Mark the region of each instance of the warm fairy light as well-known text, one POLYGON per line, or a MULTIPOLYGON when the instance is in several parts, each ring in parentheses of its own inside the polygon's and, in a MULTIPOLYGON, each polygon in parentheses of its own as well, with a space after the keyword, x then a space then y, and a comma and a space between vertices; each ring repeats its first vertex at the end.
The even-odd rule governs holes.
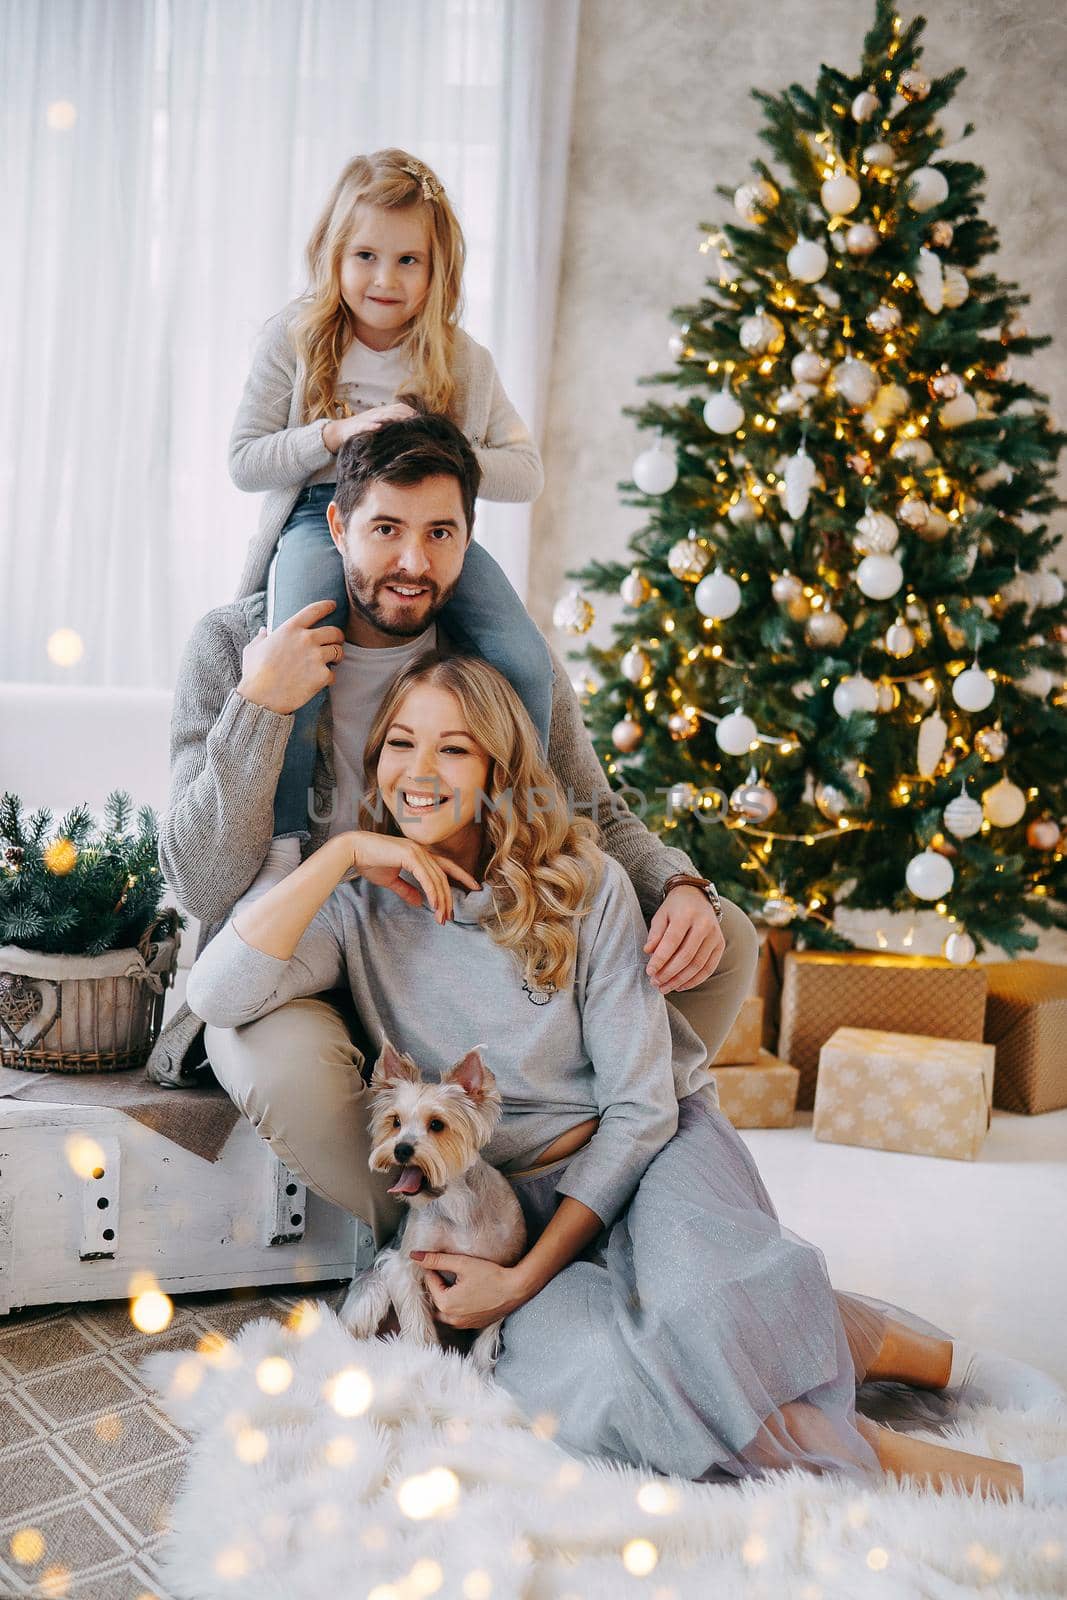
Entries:
POLYGON ((463 1600, 490 1600, 492 1589, 492 1582, 491 1575, 485 1569, 472 1569, 464 1578, 462 1586, 463 1600))
POLYGON ((170 1297, 157 1288, 143 1292, 137 1295, 132 1302, 129 1313, 131 1320, 138 1329, 145 1333, 158 1333, 168 1326, 173 1316, 173 1304, 170 1297))
POLYGON ((46 1547, 46 1542, 40 1530, 34 1527, 23 1527, 10 1536, 9 1547, 14 1560, 21 1565, 34 1565, 43 1557, 46 1547))
POLYGON ((873 1571, 882 1571, 888 1566, 889 1558, 885 1549, 880 1547, 873 1547, 868 1553, 866 1559, 867 1566, 873 1571))
POLYGON ((946 915, 948 909, 946 903, 943 901, 939 901, 936 905, 935 909, 939 915, 944 916, 946 915))
POLYGON ((77 120, 77 108, 72 102, 64 100, 58 100, 50 103, 46 111, 46 120, 48 127, 54 131, 69 131, 74 127, 77 120))
POLYGON ((430 1558, 423 1558, 416 1561, 405 1578, 405 1589, 415 1596, 429 1596, 437 1592, 444 1583, 444 1571, 438 1562, 430 1558))
POLYGON ((890 356, 895 355, 897 350, 895 343, 890 341, 885 344, 885 353, 890 356))
POLYGON ((719 371, 719 364, 717 360, 711 360, 707 366, 707 370, 710 375, 713 375, 719 371))
POLYGON ((369 1407, 374 1395, 374 1387, 367 1373, 358 1368, 350 1367, 343 1370, 327 1382, 323 1390, 325 1397, 339 1415, 346 1417, 362 1415, 369 1407))
POLYGON ((316 1331, 322 1322, 321 1313, 313 1302, 303 1299, 290 1313, 287 1319, 287 1327, 301 1338, 305 1338, 316 1331))
POLYGON ((767 1547, 766 1542, 760 1535, 753 1533, 744 1542, 741 1549, 742 1558, 747 1565, 754 1566, 762 1564, 767 1555, 767 1547))
POLYGON ((657 1547, 649 1540, 640 1538, 631 1540, 622 1548, 622 1561, 628 1572, 636 1576, 645 1576, 652 1572, 658 1563, 659 1557, 657 1547))
POLYGON ((46 646, 48 657, 53 664, 62 667, 72 667, 80 661, 84 654, 84 644, 79 634, 71 628, 61 628, 54 631, 49 635, 46 646))
POLYGON ((678 1503, 678 1494, 676 1490, 661 1482, 650 1482, 642 1485, 637 1494, 637 1504, 642 1511, 652 1515, 664 1515, 676 1510, 678 1503))
POLYGON ((102 1178, 105 1171, 105 1159, 103 1150, 97 1141, 86 1135, 78 1134, 68 1136, 63 1144, 67 1161, 73 1172, 84 1180, 102 1178))
POLYGON ((456 1475, 449 1468, 439 1467, 404 1480, 399 1486, 396 1493, 397 1502, 403 1514, 413 1520, 424 1520, 452 1510, 458 1502, 460 1494, 460 1483, 456 1475))
POLYGON ((258 1464, 265 1459, 269 1451, 269 1442, 266 1434, 260 1429, 246 1427, 239 1431, 234 1442, 234 1450, 239 1460, 246 1464, 258 1464))
POLYGON ((673 618, 669 617, 664 621, 664 628, 665 632, 670 633, 674 631, 675 627, 675 623, 673 618))
POLYGON ((285 1391, 291 1384, 293 1377, 293 1370, 289 1362, 281 1357, 269 1357, 261 1360, 256 1369, 256 1381, 261 1390, 268 1394, 276 1395, 285 1391))
POLYGON ((244 1576, 248 1569, 248 1559, 244 1551, 239 1547, 233 1546, 219 1552, 214 1561, 214 1567, 217 1574, 222 1578, 231 1580, 244 1576))

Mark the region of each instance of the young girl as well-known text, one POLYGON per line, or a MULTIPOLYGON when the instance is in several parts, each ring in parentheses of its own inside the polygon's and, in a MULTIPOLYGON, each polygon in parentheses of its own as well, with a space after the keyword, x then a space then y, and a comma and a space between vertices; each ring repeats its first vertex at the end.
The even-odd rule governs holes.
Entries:
POLYGON ((626 873, 599 849, 590 819, 570 817, 521 702, 484 661, 429 653, 402 671, 382 704, 366 745, 365 829, 336 835, 275 888, 243 908, 201 954, 189 975, 189 1005, 215 1027, 237 1027, 298 998, 347 982, 369 1038, 388 1036, 430 1075, 441 1075, 478 1041, 503 1094, 504 1114, 484 1154, 513 1182, 528 1224, 528 1252, 513 1268, 461 1255, 423 1257, 432 1296, 445 1325, 472 1329, 506 1317, 496 1377, 530 1414, 553 1414, 559 1442, 577 1452, 695 1478, 796 1466, 862 1475, 884 1471, 1036 1501, 1067 1498, 1067 1458, 1026 1469, 916 1440, 856 1415, 856 1383, 868 1377, 987 1394, 998 1385, 1056 1385, 1018 1364, 976 1355, 897 1310, 831 1290, 821 1253, 782 1228, 746 1146, 717 1108, 702 1044, 645 975, 645 921, 626 873), (553 792, 553 809, 531 802, 553 792))
MULTIPOLYGON (((494 501, 530 502, 539 494, 544 480, 538 450, 503 390, 490 353, 458 327, 465 248, 462 231, 440 183, 428 167, 399 149, 352 159, 341 173, 307 245, 309 290, 268 322, 256 351, 232 432, 229 451, 231 477, 243 491, 268 491, 240 581, 238 597, 268 587, 267 622, 271 629, 314 601, 333 600, 336 609, 321 621, 345 629, 348 605, 342 562, 326 524, 338 450, 351 435, 413 412, 405 397, 451 416, 473 444, 482 471, 481 496, 494 501)), ((547 750, 553 672, 546 643, 499 566, 482 546, 472 540, 457 590, 441 614, 447 633, 501 669, 522 695, 547 750)), ((273 860, 295 866, 308 830, 308 803, 324 689, 296 713, 276 791, 274 828, 273 860)))

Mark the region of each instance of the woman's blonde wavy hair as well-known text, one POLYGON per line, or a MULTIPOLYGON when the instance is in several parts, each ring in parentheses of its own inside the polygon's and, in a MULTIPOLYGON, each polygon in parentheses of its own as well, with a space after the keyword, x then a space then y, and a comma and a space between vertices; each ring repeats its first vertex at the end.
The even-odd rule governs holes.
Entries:
POLYGON ((468 731, 490 758, 481 817, 488 856, 482 880, 493 888, 493 909, 482 924, 497 944, 515 952, 530 988, 565 988, 573 982, 580 923, 593 903, 605 864, 592 818, 569 815, 565 794, 542 755, 537 733, 519 697, 504 676, 480 658, 429 651, 414 659, 394 680, 373 723, 364 751, 365 784, 359 827, 399 836, 402 832, 383 801, 377 781, 377 767, 387 733, 409 691, 422 684, 449 690, 460 704, 468 731))
POLYGON ((456 389, 453 372, 456 331, 461 313, 465 244, 462 230, 442 186, 429 168, 400 149, 386 149, 352 159, 342 171, 311 234, 305 251, 309 280, 304 306, 291 325, 296 348, 306 367, 303 400, 305 421, 349 415, 351 409, 335 400, 334 389, 344 350, 355 333, 354 320, 341 295, 340 276, 343 253, 352 231, 356 209, 364 205, 396 210, 422 206, 430 227, 430 282, 425 302, 399 345, 413 372, 410 389, 430 410, 448 413, 456 389))

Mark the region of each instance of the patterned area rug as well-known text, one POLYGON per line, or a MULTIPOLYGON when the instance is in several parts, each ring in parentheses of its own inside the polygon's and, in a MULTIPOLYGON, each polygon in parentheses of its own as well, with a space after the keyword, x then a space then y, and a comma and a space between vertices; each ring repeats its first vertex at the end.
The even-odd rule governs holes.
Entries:
POLYGON ((342 1298, 345 1286, 295 1286, 293 1292, 230 1291, 181 1297, 175 1301, 173 1319, 163 1334, 145 1335, 132 1324, 127 1300, 30 1309, 0 1319, 0 1600, 37 1596, 48 1600, 173 1600, 160 1581, 154 1558, 163 1536, 166 1515, 175 1498, 191 1438, 168 1417, 137 1371, 147 1351, 192 1350, 203 1340, 234 1339, 246 1322, 267 1316, 283 1321, 308 1292, 332 1306, 342 1298))

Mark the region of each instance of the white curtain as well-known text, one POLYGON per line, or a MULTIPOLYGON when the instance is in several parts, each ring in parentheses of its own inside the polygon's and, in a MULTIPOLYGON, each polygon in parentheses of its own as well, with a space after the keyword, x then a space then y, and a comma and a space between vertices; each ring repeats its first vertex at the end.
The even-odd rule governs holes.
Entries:
MULTIPOLYGON (((201 612, 230 600, 259 503, 228 482, 226 443, 255 338, 265 318, 304 287, 303 249, 310 226, 342 164, 355 152, 400 144, 437 169, 462 219, 469 245, 465 324, 494 354, 507 390, 537 436, 542 423, 558 275, 579 0, 0 0, 0 305, 0 679, 168 687, 188 631, 201 612)), ((482 504, 478 534, 525 594, 530 511, 482 504)))

